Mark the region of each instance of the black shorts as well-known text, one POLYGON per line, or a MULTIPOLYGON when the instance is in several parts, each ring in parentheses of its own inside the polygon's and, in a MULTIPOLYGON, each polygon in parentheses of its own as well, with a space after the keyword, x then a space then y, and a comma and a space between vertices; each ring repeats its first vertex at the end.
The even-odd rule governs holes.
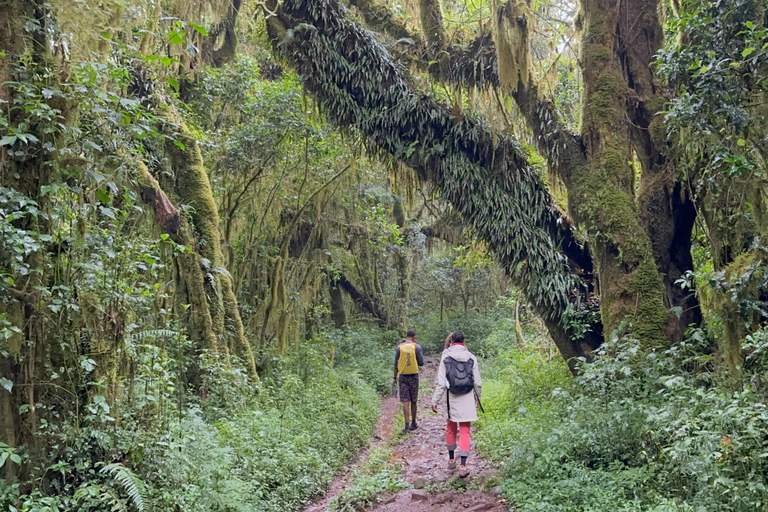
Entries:
POLYGON ((407 375, 400 374, 399 379, 399 396, 400 402, 417 402, 418 398, 419 378, 418 374, 405 374, 407 375))

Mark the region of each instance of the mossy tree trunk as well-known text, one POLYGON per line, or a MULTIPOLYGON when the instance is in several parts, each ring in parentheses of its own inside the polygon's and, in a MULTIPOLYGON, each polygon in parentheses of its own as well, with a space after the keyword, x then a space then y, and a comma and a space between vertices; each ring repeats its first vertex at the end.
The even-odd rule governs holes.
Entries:
MULTIPOLYGON (((169 104, 165 112, 171 137, 167 140, 165 148, 176 178, 175 186, 181 203, 190 206, 189 216, 194 231, 198 238, 196 246, 202 258, 201 262, 206 272, 207 295, 213 330, 218 338, 217 348, 222 351, 233 353, 243 358, 254 376, 256 375, 256 366, 253 351, 246 337, 232 283, 231 275, 226 271, 221 245, 221 235, 219 229, 219 215, 201 153, 196 139, 173 106, 169 104)), ((199 303, 203 298, 196 298, 199 303)))
POLYGON ((148 169, 142 162, 137 162, 137 178, 140 196, 145 203, 152 207, 155 222, 162 232, 168 234, 173 241, 189 249, 176 253, 176 261, 180 292, 189 306, 187 310, 188 318, 188 331, 190 338, 198 347, 213 348, 218 345, 204 286, 205 274, 201 269, 200 256, 191 250, 196 245, 187 218, 179 213, 148 169))
POLYGON ((619 0, 583 0, 582 5, 582 46, 581 63, 585 90, 582 111, 582 137, 586 151, 586 165, 577 167, 567 184, 570 206, 576 218, 589 233, 599 278, 602 317, 604 326, 610 332, 619 328, 622 322, 627 322, 624 328, 648 347, 665 343, 664 329, 670 314, 663 304, 664 291, 662 277, 656 266, 649 236, 641 224, 635 199, 629 122, 626 115, 628 102, 633 95, 625 80, 619 58, 615 51, 618 44, 617 30, 621 13, 619 0))
MULTIPOLYGON (((397 323, 391 327, 397 328, 404 332, 407 328, 405 324, 408 313, 408 304, 410 300, 410 277, 411 271, 409 261, 405 247, 398 247, 395 252, 395 263, 397 271, 397 284, 395 300, 396 307, 390 321, 394 320, 397 323)), ((401 197, 396 197, 393 206, 393 216, 401 234, 406 226, 406 219, 404 202, 401 197)))
MULTIPOLYGON (((26 255, 27 274, 24 279, 19 279, 7 289, 11 296, 0 298, 0 312, 6 313, 6 319, 19 331, 5 341, 5 348, 0 355, 0 378, 14 386, 9 390, 0 386, 0 441, 12 447, 26 445, 31 459, 35 460, 42 447, 37 435, 38 423, 36 408, 40 399, 38 382, 47 361, 47 338, 43 324, 44 318, 42 289, 47 276, 44 250, 40 248, 26 255), (23 414, 19 411, 22 405, 29 406, 23 414)), ((40 0, 0 0, 0 97, 5 107, 15 105, 14 89, 5 82, 24 81, 18 74, 56 72, 47 37, 48 24, 52 16, 49 4, 40 0), (24 56, 30 57, 21 70, 19 66, 24 56)), ((32 144, 23 144, 18 140, 12 147, 0 146, 0 185, 18 191, 37 203, 40 211, 44 213, 45 199, 40 188, 49 184, 52 153, 32 144)), ((45 132, 43 126, 30 121, 27 131, 42 143, 57 147, 60 131, 45 132)), ((44 215, 26 217, 17 221, 17 227, 35 233, 46 233, 47 226, 44 215)), ((8 482, 29 470, 28 466, 19 467, 8 460, 2 469, 8 482)), ((17 107, 8 110, 11 127, 27 122, 27 110, 17 107)), ((50 99, 49 106, 66 122, 68 110, 60 99, 50 99)))

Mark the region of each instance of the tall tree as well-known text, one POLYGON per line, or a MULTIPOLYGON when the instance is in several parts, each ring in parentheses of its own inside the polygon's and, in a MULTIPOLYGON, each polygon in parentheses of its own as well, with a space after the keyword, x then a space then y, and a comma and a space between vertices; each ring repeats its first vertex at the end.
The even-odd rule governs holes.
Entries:
POLYGON ((565 358, 588 355, 606 333, 616 330, 636 336, 649 346, 680 340, 687 328, 702 321, 696 297, 678 282, 693 266, 690 249, 696 211, 689 185, 676 172, 674 141, 667 137, 660 112, 671 96, 653 73, 653 58, 664 42, 657 2, 582 1, 577 23, 580 32, 583 99, 580 134, 571 133, 558 117, 554 102, 540 94, 529 59, 533 20, 531 7, 526 3, 491 2, 492 23, 468 43, 447 42, 439 0, 420 2, 422 38, 416 35, 383 4, 353 1, 370 27, 390 36, 412 35, 413 55, 432 61, 413 68, 426 70, 432 78, 459 87, 491 86, 511 95, 533 135, 537 148, 566 186, 569 212, 588 241, 589 252, 578 242, 570 220, 561 213, 513 137, 492 132, 470 118, 418 92, 379 41, 350 19, 349 12, 336 0, 291 0, 269 3, 267 21, 274 47, 285 55, 303 79, 307 89, 318 97, 329 117, 342 127, 354 127, 367 135, 375 146, 413 167, 422 179, 432 181, 487 242, 539 312, 565 358), (590 293, 599 294, 599 321, 590 313, 590 293), (640 187, 636 186, 634 161, 640 166, 640 187), (581 279, 594 273, 594 281, 581 279))

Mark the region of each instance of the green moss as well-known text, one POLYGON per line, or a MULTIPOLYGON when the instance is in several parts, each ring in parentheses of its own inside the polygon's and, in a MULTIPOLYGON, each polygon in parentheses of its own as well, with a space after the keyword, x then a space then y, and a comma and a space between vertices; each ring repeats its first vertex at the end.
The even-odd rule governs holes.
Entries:
POLYGON ((201 257, 208 261, 203 265, 207 278, 213 282, 213 289, 207 294, 213 330, 221 341, 217 345, 222 352, 234 353, 244 358, 255 378, 256 372, 255 359, 249 343, 245 336, 244 330, 230 276, 217 270, 225 266, 223 253, 221 249, 218 208, 216 204, 197 140, 176 110, 169 107, 164 114, 175 130, 174 137, 167 140, 166 147, 176 178, 177 187, 181 201, 193 208, 189 213, 192 226, 199 237, 196 246, 201 257))
POLYGON ((589 119, 585 126, 607 126, 612 125, 624 117, 625 111, 626 98, 630 92, 622 75, 619 71, 612 70, 601 73, 594 84, 587 93, 586 108, 584 115, 589 119))
POLYGON ((663 287, 663 283, 655 263, 649 252, 647 256, 643 259, 639 266, 630 276, 627 289, 629 294, 637 296, 637 306, 634 311, 629 314, 630 322, 633 335, 641 341, 643 347, 647 348, 664 345, 667 341, 663 335, 670 313, 663 305, 660 291, 663 287))

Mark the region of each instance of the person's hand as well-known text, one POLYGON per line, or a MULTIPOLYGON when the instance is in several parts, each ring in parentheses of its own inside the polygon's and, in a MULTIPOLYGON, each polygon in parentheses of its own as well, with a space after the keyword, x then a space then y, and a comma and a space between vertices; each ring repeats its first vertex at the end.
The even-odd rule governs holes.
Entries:
POLYGON ((438 413, 439 412, 437 407, 436 405, 432 405, 431 408, 434 413, 438 413))
POLYGON ((479 408, 480 405, 479 402, 476 402, 476 408, 479 408))

